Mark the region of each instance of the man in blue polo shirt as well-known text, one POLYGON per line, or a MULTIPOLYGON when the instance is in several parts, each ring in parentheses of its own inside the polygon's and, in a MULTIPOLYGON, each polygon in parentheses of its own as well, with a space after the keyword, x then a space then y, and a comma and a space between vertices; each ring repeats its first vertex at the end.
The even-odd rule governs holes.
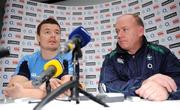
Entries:
POLYGON ((39 88, 35 88, 32 84, 32 81, 43 72, 44 65, 49 61, 55 59, 59 61, 60 63, 64 64, 65 70, 62 74, 55 78, 50 79, 50 84, 52 89, 56 89, 59 86, 70 80, 70 77, 73 71, 72 58, 72 54, 70 53, 64 54, 60 54, 58 49, 60 44, 60 40, 61 28, 57 21, 52 18, 47 18, 49 19, 44 20, 38 25, 37 30, 37 39, 39 43, 40 49, 40 50, 36 52, 31 55, 27 55, 22 58, 19 63, 16 69, 15 73, 16 73, 11 79, 7 88, 5 89, 4 94, 8 97, 10 97, 16 99, 16 98, 29 97, 40 99, 46 96, 46 92, 45 84, 42 84, 39 88))

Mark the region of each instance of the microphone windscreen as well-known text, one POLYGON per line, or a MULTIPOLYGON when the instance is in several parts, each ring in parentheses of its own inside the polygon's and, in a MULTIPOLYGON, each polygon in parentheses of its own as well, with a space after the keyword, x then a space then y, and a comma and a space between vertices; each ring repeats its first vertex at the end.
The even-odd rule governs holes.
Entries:
POLYGON ((86 29, 81 26, 80 26, 78 27, 74 30, 73 30, 69 36, 69 40, 71 40, 75 38, 77 38, 81 40, 81 46, 80 44, 81 48, 88 44, 89 43, 91 39, 90 35, 86 30, 86 29))
POLYGON ((47 70, 50 66, 54 66, 56 69, 56 71, 54 75, 53 76, 53 77, 57 77, 63 73, 63 68, 64 70, 63 64, 62 66, 61 62, 58 62, 60 61, 53 59, 55 60, 51 60, 44 65, 44 70, 47 70))
POLYGON ((0 58, 2 58, 10 55, 10 53, 8 49, 4 48, 0 48, 0 58))

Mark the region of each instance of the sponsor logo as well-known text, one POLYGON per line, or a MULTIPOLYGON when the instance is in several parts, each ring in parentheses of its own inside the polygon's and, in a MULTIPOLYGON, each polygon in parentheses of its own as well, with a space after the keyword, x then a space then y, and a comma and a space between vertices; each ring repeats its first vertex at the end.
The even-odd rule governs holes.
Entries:
POLYGON ((57 17, 57 20, 66 20, 66 17, 57 17))
POLYGON ((37 3, 33 2, 27 1, 27 4, 34 6, 37 6, 37 3))
POLYGON ((94 14, 97 14, 99 12, 97 11, 93 11, 94 14))
POLYGON ((17 28, 9 28, 9 31, 21 32, 21 29, 17 28))
POLYGON ((16 34, 15 37, 15 38, 20 39, 21 39, 21 35, 20 34, 16 34))
POLYGON ((144 32, 150 32, 156 30, 157 30, 157 26, 152 27, 144 30, 146 31, 144 32))
POLYGON ((177 16, 177 12, 173 12, 175 13, 172 13, 168 15, 164 16, 164 20, 171 18, 175 16, 177 16))
POLYGON ((110 21, 110 19, 106 20, 102 20, 101 23, 102 24, 111 22, 110 21))
POLYGON ((8 40, 8 42, 6 43, 11 44, 20 45, 20 41, 8 40))
POLYGON ((172 44, 170 44, 169 47, 170 49, 180 47, 180 42, 172 44))
POLYGON ((24 39, 31 40, 35 40, 35 37, 33 36, 26 36, 25 34, 24 39))
POLYGON ((7 57, 12 58, 18 58, 18 54, 11 54, 7 57))
POLYGON ((180 29, 179 25, 178 27, 177 27, 167 30, 166 31, 167 34, 175 32, 178 32, 180 29))
POLYGON ((18 64, 18 60, 12 60, 12 64, 14 65, 18 64))
POLYGON ((102 43, 102 47, 109 46, 113 45, 112 44, 111 42, 106 42, 108 43, 102 43))
POLYGON ((96 75, 86 75, 86 79, 92 79, 96 78, 96 75))
POLYGON ((142 5, 143 8, 147 6, 152 5, 153 2, 151 1, 148 2, 143 4, 142 5))
POLYGON ((160 36, 163 36, 164 34, 164 32, 162 31, 157 33, 159 37, 160 36))
POLYGON ((66 28, 61 28, 61 31, 66 31, 66 28))
POLYGON ((88 6, 83 8, 86 10, 90 10, 95 8, 92 6, 88 6))
POLYGON ((144 20, 154 17, 156 15, 153 13, 151 14, 150 14, 144 17, 144 20))
POLYGON ((157 5, 156 3, 153 7, 153 9, 158 9, 159 7, 158 3, 157 5))
POLYGON ((36 28, 36 25, 29 24, 25 24, 25 27, 32 28, 36 28))
POLYGON ((16 52, 20 52, 20 48, 18 47, 14 47, 14 51, 16 52))
POLYGON ((112 5, 116 5, 121 4, 121 1, 115 1, 117 2, 112 2, 112 5))
POLYGON ((148 63, 147 66, 147 68, 152 69, 153 67, 154 66, 150 63, 148 63))
POLYGON ((174 19, 173 22, 172 20, 173 24, 178 24, 179 22, 179 18, 174 19))
POLYGON ((8 85, 8 83, 3 82, 3 87, 7 87, 8 85))
POLYGON ((88 31, 93 31, 94 29, 94 27, 93 27, 84 28, 88 31))
POLYGON ((104 35, 111 34, 111 31, 105 31, 101 32, 101 35, 104 35))
POLYGON ((136 10, 141 8, 139 7, 141 6, 135 6, 134 9, 136 9, 136 10))
POLYGON ((57 6, 57 9, 66 10, 66 7, 61 6, 57 6))
POLYGON ((73 12, 72 15, 82 15, 82 12, 73 12))
POLYGON ((121 58, 117 58, 117 62, 121 64, 124 64, 124 59, 121 58))
POLYGON ((180 38, 180 34, 176 34, 175 36, 177 39, 180 38))
POLYGON ((88 20, 94 20, 94 16, 90 16, 92 17, 86 17, 83 19, 88 20))
POLYGON ((16 25, 18 26, 22 26, 22 23, 21 22, 17 22, 16 25))
POLYGON ((76 22, 72 23, 73 26, 77 26, 82 25, 82 22, 76 22))
POLYGON ((15 72, 15 69, 17 68, 4 68, 4 71, 7 72, 15 72))
POLYGON ((104 9, 99 11, 101 12, 99 13, 104 13, 109 12, 109 9, 104 9))
POLYGON ((162 21, 161 17, 159 17, 155 19, 155 22, 161 22, 162 21))
POLYGON ((97 88, 86 88, 86 91, 89 92, 96 92, 97 90, 97 88))
POLYGON ((52 10, 44 10, 44 13, 49 13, 54 14, 54 11, 52 10))
POLYGON ((92 66, 96 65, 96 62, 86 62, 86 66, 92 66))
POLYGON ((138 4, 138 1, 136 1, 129 3, 128 6, 132 6, 138 4))
POLYGON ((23 8, 23 5, 16 4, 12 4, 12 7, 21 8, 23 8))
POLYGON ((172 4, 170 7, 171 10, 176 9, 176 4, 172 4))
POLYGON ((22 51, 23 52, 34 52, 34 49, 27 48, 23 48, 22 51))
POLYGON ((94 55, 95 51, 96 50, 86 50, 85 53, 88 54, 92 54, 93 53, 94 55))
POLYGON ((34 13, 26 12, 26 15, 29 16, 35 17, 38 16, 34 13))
POLYGON ((164 6, 171 3, 172 2, 174 2, 174 0, 166 0, 164 3, 163 1, 161 5, 164 6))

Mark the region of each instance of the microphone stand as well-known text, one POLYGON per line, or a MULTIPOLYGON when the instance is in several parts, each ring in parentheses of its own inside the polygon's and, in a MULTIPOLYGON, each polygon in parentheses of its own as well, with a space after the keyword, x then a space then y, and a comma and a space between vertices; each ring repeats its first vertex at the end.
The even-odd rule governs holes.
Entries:
POLYGON ((80 71, 79 66, 79 58, 82 58, 82 52, 80 46, 80 41, 79 43, 75 43, 78 44, 73 51, 73 65, 74 71, 73 75, 71 79, 71 81, 69 81, 63 85, 59 87, 50 93, 45 97, 43 98, 41 102, 36 105, 33 110, 39 110, 46 104, 58 96, 66 91, 66 90, 71 89, 72 89, 71 93, 71 97, 70 100, 75 100, 77 105, 78 104, 80 103, 79 93, 81 93, 86 96, 90 99, 104 106, 105 107, 109 107, 108 105, 101 100, 97 98, 91 94, 85 91, 79 87, 80 83, 79 85, 79 69, 80 71))
POLYGON ((51 90, 50 81, 48 79, 46 82, 46 89, 47 95, 50 94, 51 90))

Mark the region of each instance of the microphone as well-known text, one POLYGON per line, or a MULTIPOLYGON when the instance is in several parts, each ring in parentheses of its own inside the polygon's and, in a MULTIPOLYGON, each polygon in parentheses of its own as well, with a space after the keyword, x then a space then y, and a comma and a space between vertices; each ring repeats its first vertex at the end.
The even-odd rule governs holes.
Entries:
POLYGON ((63 65, 57 60, 52 60, 48 62, 44 65, 44 71, 39 75, 41 76, 36 77, 35 80, 32 81, 32 85, 35 87, 39 87, 40 85, 46 81, 47 81, 52 77, 57 77, 63 73, 63 69, 64 69, 63 65))
POLYGON ((65 45, 61 45, 60 48, 60 53, 62 54, 67 53, 72 50, 74 50, 74 47, 75 49, 78 44, 80 47, 81 48, 85 46, 89 43, 91 39, 90 35, 86 30, 86 29, 81 26, 80 26, 78 27, 74 30, 73 30, 69 36, 69 40, 65 45))
POLYGON ((0 58, 2 58, 10 55, 10 53, 8 49, 4 48, 0 48, 0 58))

